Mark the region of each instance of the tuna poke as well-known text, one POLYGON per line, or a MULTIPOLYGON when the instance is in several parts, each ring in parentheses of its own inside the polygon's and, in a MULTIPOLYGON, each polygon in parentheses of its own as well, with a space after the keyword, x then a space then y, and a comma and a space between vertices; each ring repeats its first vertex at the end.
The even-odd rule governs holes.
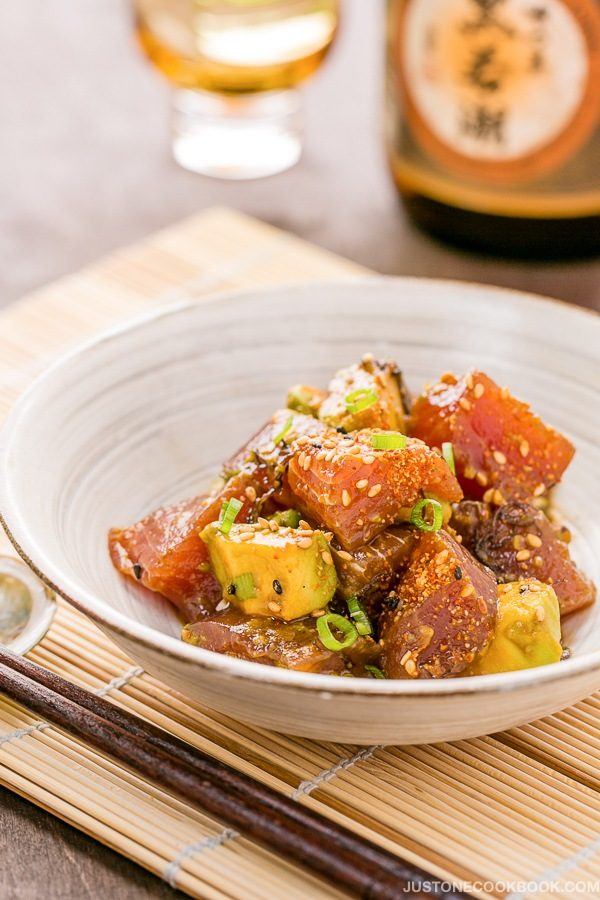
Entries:
POLYGON ((205 649, 272 666, 338 676, 399 679, 442 678, 510 671, 558 662, 568 654, 561 640, 561 620, 595 601, 595 588, 570 557, 570 533, 552 509, 552 489, 562 478, 574 455, 573 444, 482 371, 474 369, 459 377, 447 372, 413 399, 397 365, 366 354, 359 363, 335 373, 327 390, 301 384, 290 388, 286 404, 223 465, 219 484, 211 491, 156 511, 132 526, 109 531, 109 552, 119 572, 175 604, 183 623, 182 640, 205 649))

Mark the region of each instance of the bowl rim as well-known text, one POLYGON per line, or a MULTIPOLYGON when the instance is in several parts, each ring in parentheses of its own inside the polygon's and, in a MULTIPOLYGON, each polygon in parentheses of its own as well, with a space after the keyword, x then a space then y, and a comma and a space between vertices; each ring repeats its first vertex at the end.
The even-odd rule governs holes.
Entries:
POLYGON ((600 649, 544 666, 520 671, 447 679, 415 680, 354 678, 344 679, 331 675, 295 671, 239 659, 188 644, 178 638, 144 624, 117 610, 76 580, 64 575, 30 535, 17 507, 12 505, 6 468, 9 447, 39 388, 61 370, 66 369, 89 350, 101 344, 112 342, 142 326, 196 308, 200 310, 221 307, 226 303, 248 302, 252 297, 337 286, 349 289, 398 286, 409 282, 437 286, 454 286, 471 293, 480 292, 479 302, 490 303, 498 299, 484 294, 502 294, 503 301, 521 309, 524 303, 547 315, 556 315, 557 309, 571 317, 585 319, 585 324, 600 323, 600 316, 593 311, 556 299, 493 285, 454 279, 375 275, 310 281, 300 283, 259 286, 224 293, 214 293, 199 300, 186 299, 139 314, 75 345, 47 367, 17 399, 0 429, 0 523, 18 554, 45 585, 99 625, 149 649, 216 672, 228 678, 270 683, 332 696, 363 694, 386 697, 414 697, 483 694, 518 690, 566 679, 600 669, 600 649))

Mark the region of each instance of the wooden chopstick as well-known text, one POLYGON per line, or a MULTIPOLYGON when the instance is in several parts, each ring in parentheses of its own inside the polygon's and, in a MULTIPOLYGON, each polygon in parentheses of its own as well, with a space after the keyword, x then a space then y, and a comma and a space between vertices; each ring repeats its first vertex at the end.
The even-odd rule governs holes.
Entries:
POLYGON ((153 725, 20 656, 0 648, 0 690, 11 698, 119 760, 265 846, 297 862, 351 893, 376 900, 424 897, 419 886, 428 881, 428 897, 465 898, 463 893, 447 889, 424 871, 229 766, 224 764, 153 725))

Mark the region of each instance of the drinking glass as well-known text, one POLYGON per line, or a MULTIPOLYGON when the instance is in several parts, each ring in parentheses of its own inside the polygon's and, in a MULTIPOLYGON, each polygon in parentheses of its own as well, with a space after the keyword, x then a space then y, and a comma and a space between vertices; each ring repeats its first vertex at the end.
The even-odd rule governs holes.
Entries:
POLYGON ((147 57, 174 87, 172 102, 174 157, 184 168, 207 175, 231 179, 257 178, 285 170, 299 160, 302 140, 301 104, 297 87, 318 68, 333 41, 338 24, 339 0, 133 0, 137 37, 147 57))

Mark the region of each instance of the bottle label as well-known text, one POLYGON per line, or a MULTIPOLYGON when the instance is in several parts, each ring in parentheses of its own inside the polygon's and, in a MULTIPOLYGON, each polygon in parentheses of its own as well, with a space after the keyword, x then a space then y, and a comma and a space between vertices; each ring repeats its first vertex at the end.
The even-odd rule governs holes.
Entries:
POLYGON ((400 32, 396 43, 397 65, 401 80, 405 114, 410 130, 422 150, 445 170, 490 183, 518 183, 548 175, 569 161, 592 136, 600 117, 600 6, 593 0, 413 0, 406 0, 400 20, 400 32))

